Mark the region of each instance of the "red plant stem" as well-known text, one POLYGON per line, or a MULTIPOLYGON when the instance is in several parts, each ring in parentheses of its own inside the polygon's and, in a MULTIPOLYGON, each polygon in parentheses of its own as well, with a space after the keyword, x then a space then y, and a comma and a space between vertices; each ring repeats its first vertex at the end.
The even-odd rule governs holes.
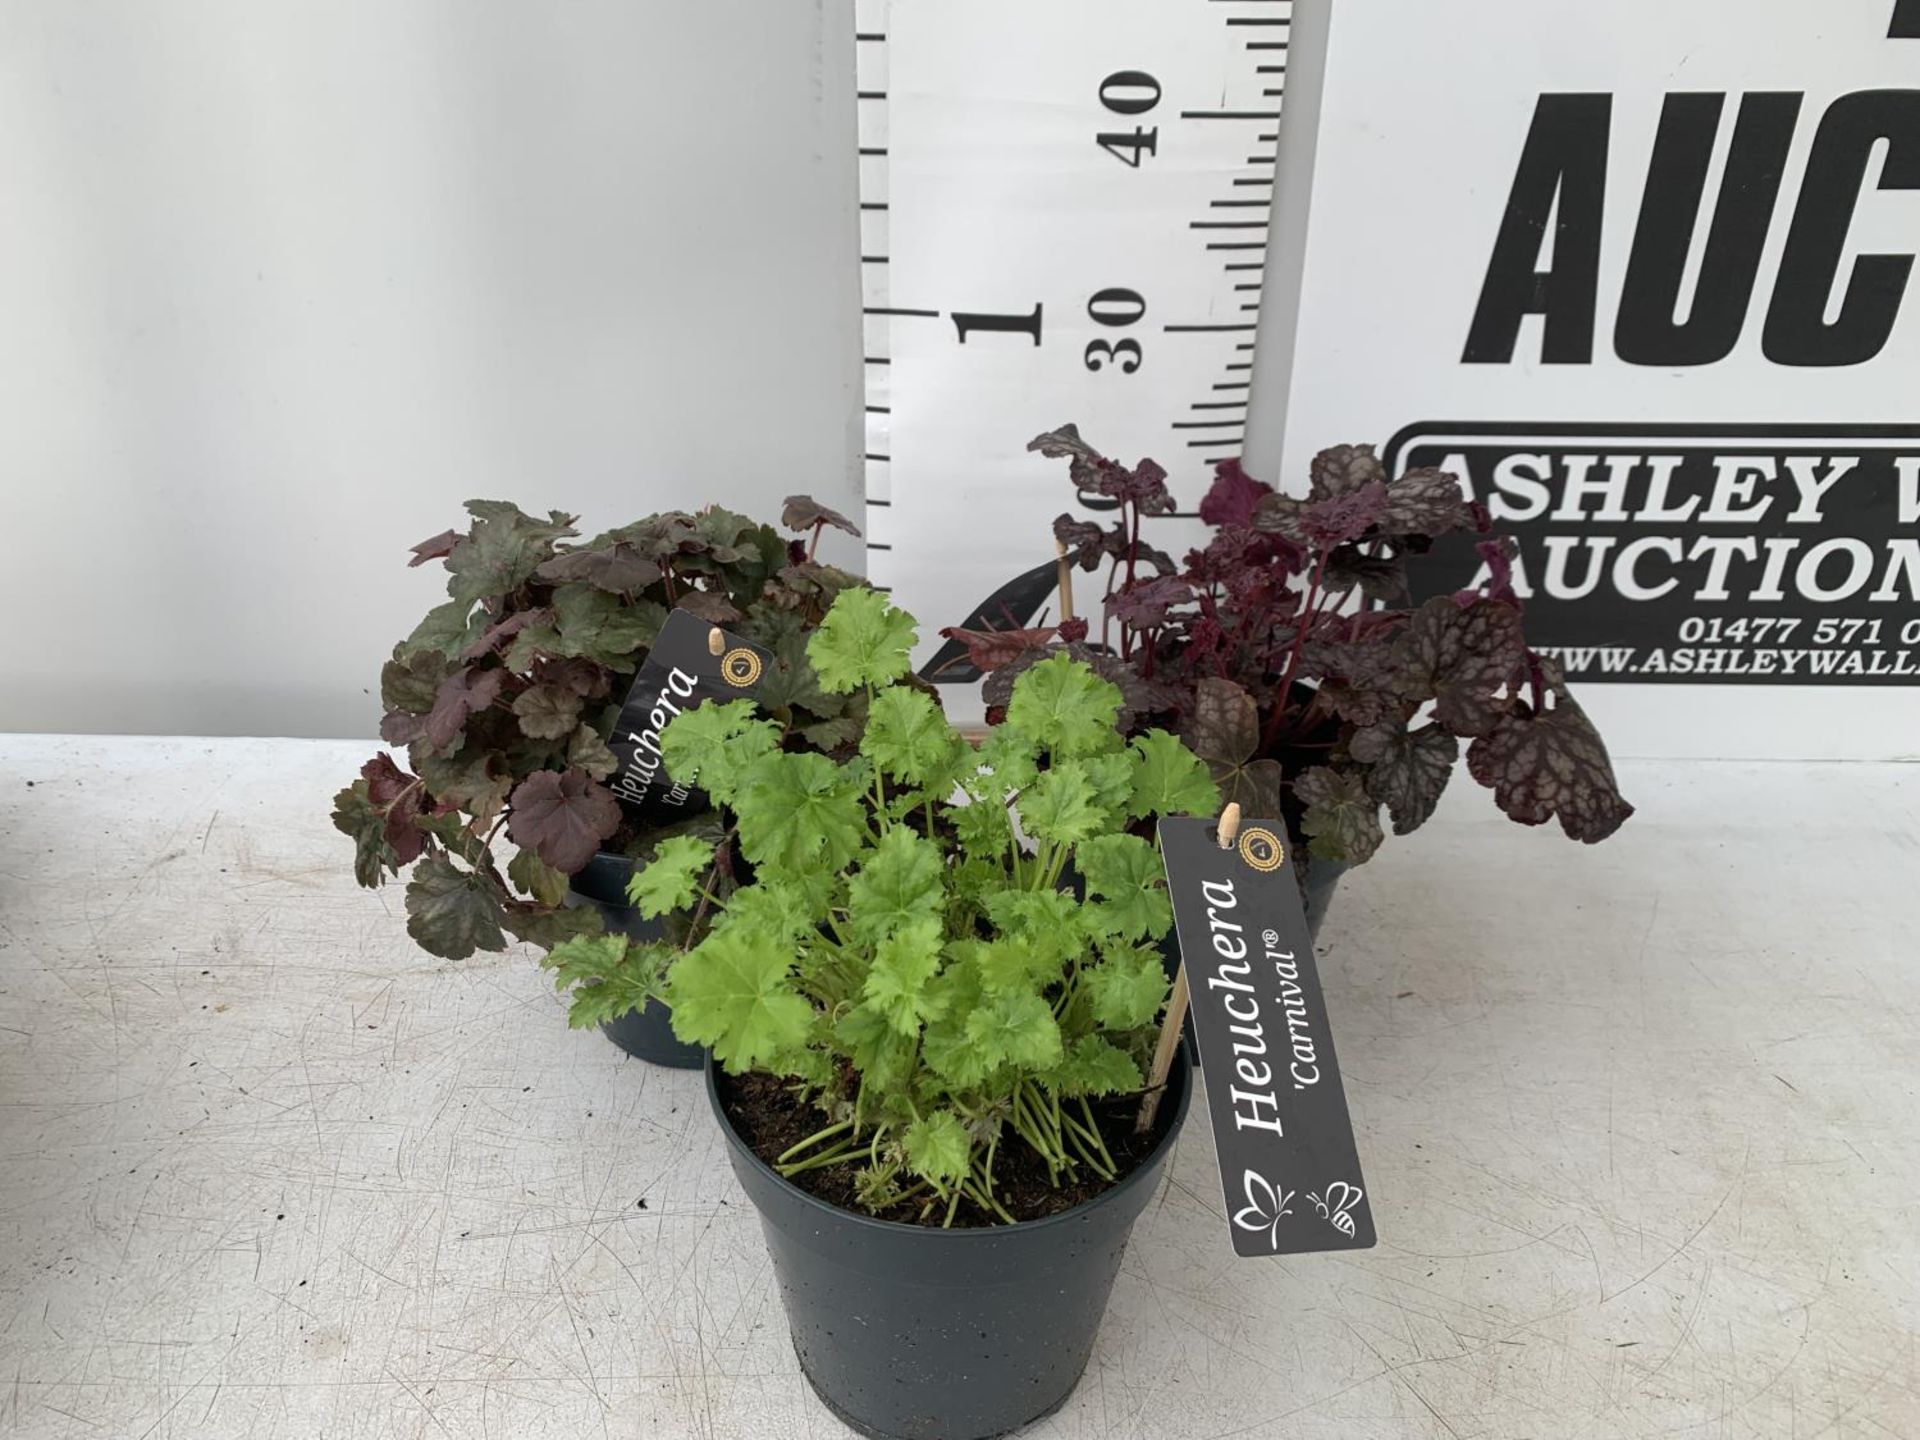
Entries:
POLYGON ((1270 748, 1278 737, 1291 695, 1291 688, 1305 639, 1318 616, 1316 609, 1329 552, 1323 550, 1314 568, 1307 596, 1301 610, 1301 616, 1281 679, 1274 710, 1263 735, 1263 749, 1270 748))

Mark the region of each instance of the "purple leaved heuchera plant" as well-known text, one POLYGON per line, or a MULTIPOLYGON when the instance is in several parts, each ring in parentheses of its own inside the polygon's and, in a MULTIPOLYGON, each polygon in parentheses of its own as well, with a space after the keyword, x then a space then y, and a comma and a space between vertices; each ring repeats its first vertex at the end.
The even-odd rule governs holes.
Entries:
POLYGON ((1079 570, 1106 573, 1094 635, 1087 620, 1017 631, 948 631, 986 671, 990 717, 1023 669, 1062 647, 1122 685, 1124 726, 1174 728, 1209 766, 1224 795, 1252 815, 1283 815, 1314 857, 1353 864, 1370 859, 1383 840, 1382 809, 1398 835, 1416 829, 1431 816, 1465 742, 1468 771, 1513 819, 1533 826, 1556 818, 1570 837, 1592 844, 1612 834, 1634 811, 1619 793, 1605 745, 1552 662, 1526 646, 1521 602, 1511 585, 1513 542, 1489 535, 1491 519, 1450 474, 1424 467, 1391 479, 1371 446, 1335 446, 1314 458, 1305 497, 1281 494, 1224 461, 1198 512, 1213 533, 1180 562, 1143 540, 1142 519, 1174 510, 1162 468, 1149 459, 1129 468, 1098 453, 1069 425, 1034 439, 1029 448, 1068 461, 1071 484, 1114 505, 1110 525, 1062 514, 1054 532, 1079 570), (1481 577, 1477 587, 1411 604, 1403 564, 1441 536, 1480 533, 1481 577))

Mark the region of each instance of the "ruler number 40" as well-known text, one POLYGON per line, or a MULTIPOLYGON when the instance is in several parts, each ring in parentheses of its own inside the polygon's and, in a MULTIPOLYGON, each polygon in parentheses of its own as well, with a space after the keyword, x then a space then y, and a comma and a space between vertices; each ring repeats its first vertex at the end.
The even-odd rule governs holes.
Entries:
MULTIPOLYGON (((1099 86, 1099 97, 1103 106, 1113 113, 1124 116, 1142 115, 1153 109, 1161 99, 1161 88, 1155 77, 1143 71, 1129 70, 1110 74, 1099 86)), ((1131 168, 1138 168, 1144 155, 1157 155, 1157 125, 1147 129, 1137 124, 1131 132, 1098 132, 1095 137, 1097 145, 1131 168)))

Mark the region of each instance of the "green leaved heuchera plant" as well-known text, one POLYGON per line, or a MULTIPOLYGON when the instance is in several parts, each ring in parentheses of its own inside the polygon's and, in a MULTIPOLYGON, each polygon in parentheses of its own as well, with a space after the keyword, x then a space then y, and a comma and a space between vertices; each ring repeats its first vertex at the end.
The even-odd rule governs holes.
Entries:
POLYGON ((744 701, 707 706, 674 719, 662 739, 668 768, 697 782, 723 806, 754 878, 726 897, 700 890, 708 842, 678 839, 646 871, 642 908, 712 907, 711 932, 683 956, 609 937, 586 944, 652 949, 681 1039, 710 1046, 725 1070, 785 1076, 817 1107, 819 1127, 772 1160, 785 1176, 848 1165, 863 1209, 950 1224, 964 1204, 979 1220, 1014 1220, 995 1192, 996 1167, 1018 1146, 1035 1152, 1053 1183, 1112 1180, 1119 1171, 1089 1102, 1141 1090, 1169 986, 1157 941, 1172 923, 1162 868, 1153 844, 1130 831, 1163 814, 1213 814, 1219 793, 1202 764, 1172 735, 1154 730, 1127 742, 1116 729, 1120 692, 1081 662, 1061 655, 1034 666, 1014 686, 1004 722, 978 750, 951 728, 925 686, 907 678, 915 624, 875 591, 847 591, 837 598, 807 650, 823 688, 862 700, 868 721, 856 754, 845 759, 782 750, 778 725, 744 701))

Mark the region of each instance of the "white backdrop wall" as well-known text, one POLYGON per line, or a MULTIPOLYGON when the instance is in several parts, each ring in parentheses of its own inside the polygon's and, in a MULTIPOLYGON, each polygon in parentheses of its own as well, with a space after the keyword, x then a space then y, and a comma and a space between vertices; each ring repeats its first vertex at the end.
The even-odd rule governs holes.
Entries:
POLYGON ((767 515, 798 489, 857 514, 860 397, 852 14, 848 0, 651 0, 540 4, 493 0, 190 0, 158 7, 139 0, 12 0, 0 5, 0 521, 10 622, 0 629, 0 729, 361 736, 378 723, 372 688, 386 650, 439 596, 440 570, 406 570, 406 546, 454 523, 472 495, 575 511, 589 528, 712 499, 767 515))

